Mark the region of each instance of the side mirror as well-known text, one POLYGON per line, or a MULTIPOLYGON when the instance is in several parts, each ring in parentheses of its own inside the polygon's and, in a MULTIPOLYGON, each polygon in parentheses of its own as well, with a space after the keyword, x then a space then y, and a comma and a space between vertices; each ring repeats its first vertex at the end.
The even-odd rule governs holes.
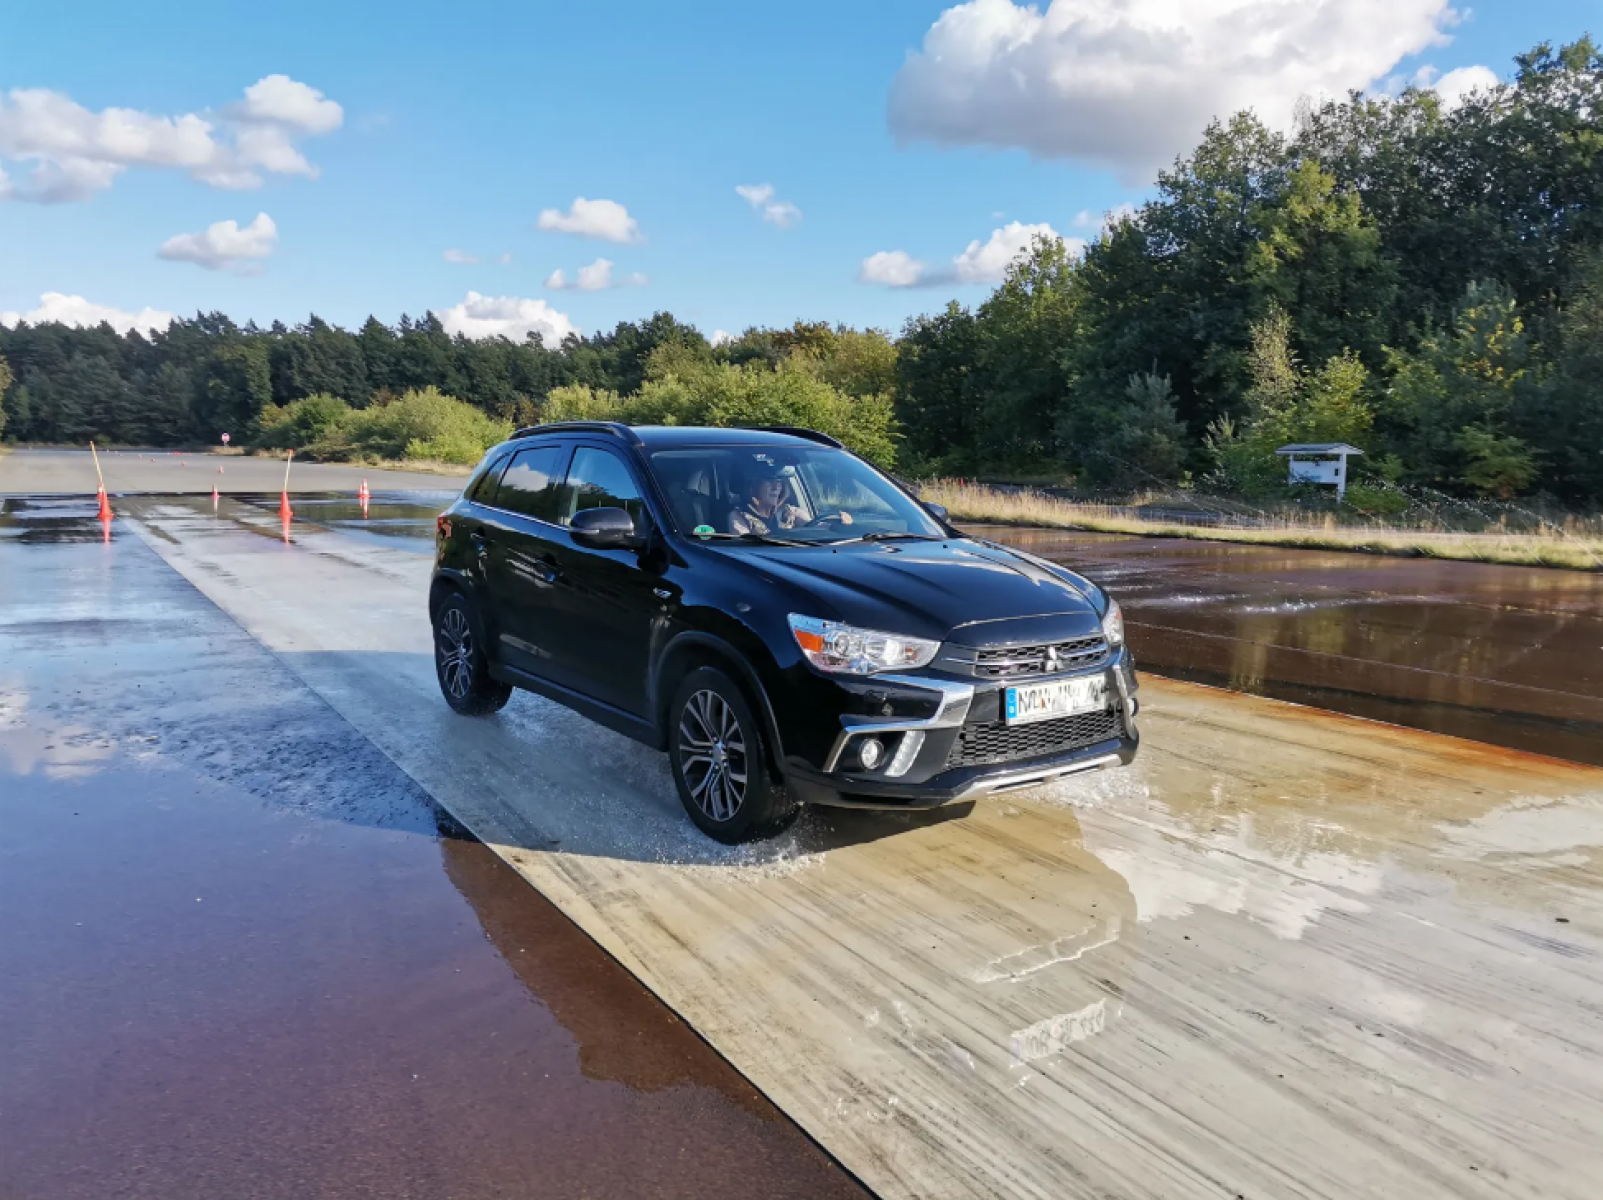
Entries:
POLYGON ((583 511, 572 517, 570 531, 575 541, 582 546, 597 549, 637 549, 644 545, 644 540, 637 533, 634 521, 626 511, 620 508, 597 508, 583 511))
POLYGON ((948 511, 944 506, 930 502, 924 502, 924 508, 943 523, 950 524, 950 519, 948 511))

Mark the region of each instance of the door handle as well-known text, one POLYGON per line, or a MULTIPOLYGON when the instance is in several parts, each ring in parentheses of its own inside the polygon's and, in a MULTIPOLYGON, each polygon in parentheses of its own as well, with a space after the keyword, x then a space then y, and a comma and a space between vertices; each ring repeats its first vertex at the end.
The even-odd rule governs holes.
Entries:
POLYGON ((671 590, 666 588, 654 588, 653 592, 656 597, 663 600, 671 599, 673 594, 671 590))
POLYGON ((556 582, 560 575, 560 570, 556 561, 548 556, 540 556, 534 560, 535 572, 544 582, 551 583, 556 582))

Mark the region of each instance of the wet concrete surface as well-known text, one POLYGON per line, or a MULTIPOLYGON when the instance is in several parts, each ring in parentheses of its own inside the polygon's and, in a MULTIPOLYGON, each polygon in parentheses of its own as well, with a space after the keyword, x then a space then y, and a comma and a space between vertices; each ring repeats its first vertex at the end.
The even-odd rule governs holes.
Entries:
POLYGON ((1603 1165, 1603 771, 1158 678, 1147 683, 1137 766, 922 818, 813 813, 776 842, 729 850, 698 837, 679 809, 661 757, 526 694, 483 722, 454 717, 436 695, 422 604, 429 560, 400 542, 303 522, 283 542, 271 514, 256 506, 153 497, 139 502, 125 528, 237 621, 244 631, 722 1052, 750 1080, 882 1196, 1588 1197, 1603 1165))
POLYGON ((82 500, 10 511, 0 523, 0 1032, 0 1198, 218 1197, 851 1196, 862 1190, 687 1026, 485 846, 472 839, 377 748, 118 521, 108 543, 82 500))
MULTIPOLYGON (((151 449, 100 451, 99 460, 106 488, 114 496, 141 493, 198 493, 263 492, 277 497, 284 487, 285 463, 284 456, 248 456, 236 454, 192 454, 151 449)), ((0 495, 58 495, 93 494, 97 486, 95 463, 89 450, 15 449, 0 453, 0 495)), ((373 490, 399 489, 460 494, 463 476, 297 461, 289 472, 288 489, 291 493, 316 492, 342 493, 354 496, 364 479, 373 490)))
POLYGON ((1603 765, 1603 574, 1228 544, 985 526, 976 532, 1069 566, 1110 589, 1124 604, 1139 665, 1165 675, 1591 764, 1603 765))

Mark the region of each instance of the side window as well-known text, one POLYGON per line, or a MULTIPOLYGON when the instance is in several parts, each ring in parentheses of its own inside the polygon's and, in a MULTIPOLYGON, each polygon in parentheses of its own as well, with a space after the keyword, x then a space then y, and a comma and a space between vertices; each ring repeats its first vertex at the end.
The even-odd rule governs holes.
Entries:
POLYGON ((494 503, 498 507, 554 524, 558 521, 560 488, 560 469, 565 448, 558 444, 523 450, 517 453, 501 478, 494 503))
POLYGON ((493 504, 495 497, 497 482, 502 470, 510 459, 510 455, 502 455, 480 472, 477 477, 470 482, 464 493, 465 497, 471 501, 483 504, 493 504))
POLYGON ((623 461, 610 451, 587 447, 576 449, 568 475, 562 524, 569 524, 576 513, 597 508, 612 507, 625 509, 640 529, 644 504, 639 491, 623 461))

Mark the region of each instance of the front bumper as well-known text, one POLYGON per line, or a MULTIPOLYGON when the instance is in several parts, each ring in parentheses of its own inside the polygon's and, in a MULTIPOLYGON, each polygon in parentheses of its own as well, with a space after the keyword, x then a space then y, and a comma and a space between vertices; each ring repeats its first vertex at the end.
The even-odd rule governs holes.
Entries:
POLYGON ((1084 738, 1067 733, 1068 745, 1031 745, 1033 730, 1052 735, 1040 726, 1005 727, 1001 722, 1002 696, 1008 686, 1041 681, 1037 678, 987 681, 939 672, 873 677, 873 686, 901 713, 919 715, 877 716, 845 712, 826 751, 816 763, 787 758, 786 778, 804 802, 844 807, 882 809, 925 809, 987 794, 1033 787, 1062 776, 1130 763, 1139 749, 1137 683, 1128 649, 1121 647, 1103 667, 1081 674, 1106 676, 1111 704, 1106 713, 1088 714, 1084 738), (885 759, 873 770, 864 770, 855 749, 870 735, 886 747, 885 759), (992 751, 973 763, 962 741, 977 736, 992 738, 992 751))

